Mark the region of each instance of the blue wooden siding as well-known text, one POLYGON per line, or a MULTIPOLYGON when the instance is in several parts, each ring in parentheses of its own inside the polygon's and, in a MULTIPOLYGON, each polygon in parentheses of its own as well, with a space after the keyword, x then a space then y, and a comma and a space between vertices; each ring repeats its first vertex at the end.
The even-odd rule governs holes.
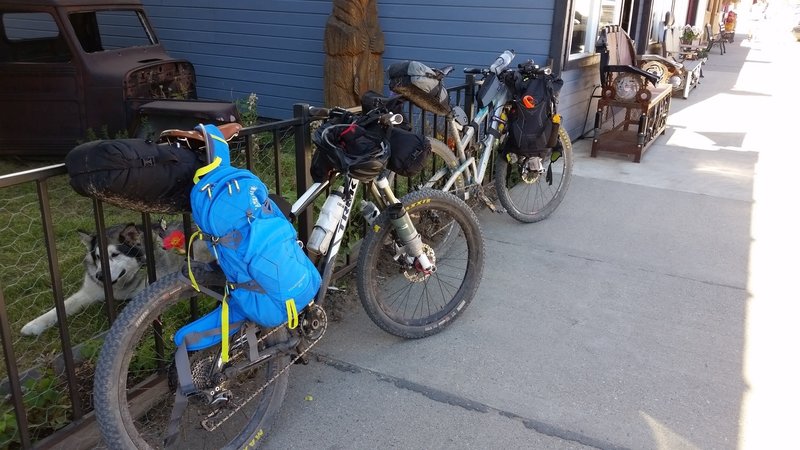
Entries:
MULTIPOLYGON (((147 12, 161 42, 173 56, 185 58, 194 63, 198 77, 198 93, 200 97, 227 100, 243 99, 253 92, 258 95, 261 115, 272 118, 290 118, 293 103, 302 102, 318 105, 323 102, 324 30, 331 8, 331 0, 223 1, 214 0, 142 0, 147 12)), ((490 5, 484 0, 379 0, 378 5, 380 22, 385 38, 384 67, 397 60, 414 59, 435 67, 453 64, 458 70, 448 84, 460 84, 463 80, 459 69, 469 66, 488 66, 502 50, 510 48, 517 52, 517 63, 531 58, 540 63, 548 57, 554 0, 505 0, 502 4, 490 5)))
POLYGON ((299 102, 321 105, 324 54, 322 45, 325 23, 332 7, 329 0, 237 1, 221 2, 217 0, 144 0, 143 4, 161 42, 173 56, 185 58, 194 64, 198 79, 198 95, 203 98, 235 101, 246 98, 251 92, 259 96, 260 115, 273 118, 285 118, 291 116, 292 104, 299 102))

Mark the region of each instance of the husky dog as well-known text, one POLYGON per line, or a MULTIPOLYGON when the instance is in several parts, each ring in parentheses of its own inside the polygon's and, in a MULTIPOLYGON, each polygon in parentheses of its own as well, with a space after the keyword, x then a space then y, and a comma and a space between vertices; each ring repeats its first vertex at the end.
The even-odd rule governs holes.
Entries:
MULTIPOLYGON (((107 230, 109 268, 114 298, 118 300, 130 299, 147 285, 145 262, 144 232, 139 226, 132 224, 113 226, 107 230)), ((64 301, 66 315, 72 315, 88 305, 105 300, 105 295, 100 255, 99 240, 96 235, 78 231, 80 239, 87 249, 87 253, 84 259, 84 279, 80 289, 64 301)), ((185 256, 169 248, 177 245, 165 245, 165 236, 169 239, 167 227, 162 223, 161 227, 153 233, 156 276, 160 278, 181 268, 185 256)), ((37 336, 57 323, 56 310, 53 308, 25 325, 21 330, 22 335, 37 336)))

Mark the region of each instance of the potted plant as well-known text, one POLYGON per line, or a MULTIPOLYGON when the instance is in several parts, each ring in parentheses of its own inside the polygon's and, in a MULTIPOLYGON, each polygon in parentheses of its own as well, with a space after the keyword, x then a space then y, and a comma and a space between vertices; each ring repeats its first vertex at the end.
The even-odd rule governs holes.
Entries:
POLYGON ((688 25, 684 25, 680 40, 682 44, 687 45, 699 46, 699 41, 701 34, 700 28, 694 26, 688 25))

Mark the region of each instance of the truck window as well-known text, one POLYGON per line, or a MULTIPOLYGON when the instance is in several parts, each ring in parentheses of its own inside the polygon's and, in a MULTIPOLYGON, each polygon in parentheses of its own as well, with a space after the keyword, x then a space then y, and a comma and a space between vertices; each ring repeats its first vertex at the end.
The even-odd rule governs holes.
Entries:
POLYGON ((71 54, 67 44, 60 32, 54 19, 49 13, 4 13, 0 15, 0 22, 3 39, 0 39, 0 62, 46 63, 67 62, 71 60, 71 54))
POLYGON ((134 47, 155 45, 157 42, 141 12, 132 10, 108 10, 76 13, 70 14, 70 22, 84 51, 90 53, 134 47))

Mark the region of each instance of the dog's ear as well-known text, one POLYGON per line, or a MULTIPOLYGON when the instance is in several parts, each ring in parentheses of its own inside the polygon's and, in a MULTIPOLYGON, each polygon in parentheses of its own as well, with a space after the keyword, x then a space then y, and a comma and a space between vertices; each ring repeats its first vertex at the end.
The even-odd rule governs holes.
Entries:
POLYGON ((151 227, 154 237, 158 237, 163 238, 168 234, 169 229, 169 225, 165 218, 161 217, 157 222, 152 224, 151 227))
POLYGON ((93 241, 95 240, 95 236, 91 233, 81 230, 77 230, 77 232, 81 241, 86 247, 87 249, 91 251, 93 246, 93 241))
POLYGON ((132 246, 138 245, 142 243, 142 238, 143 232, 138 226, 133 223, 128 223, 124 228, 119 235, 119 242, 132 246))

